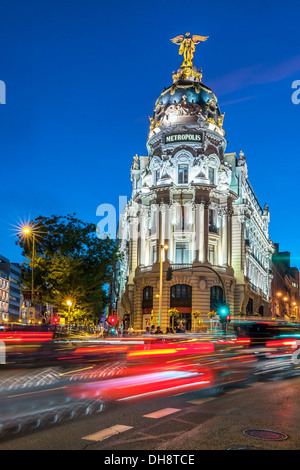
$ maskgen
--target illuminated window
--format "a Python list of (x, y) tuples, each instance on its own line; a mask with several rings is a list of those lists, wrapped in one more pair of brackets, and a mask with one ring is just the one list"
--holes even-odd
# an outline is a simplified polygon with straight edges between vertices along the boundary
[(175, 262), (181, 264), (185, 263), (189, 263), (189, 258), (190, 254), (189, 249), (189, 243), (183, 242), (177, 242), (176, 245), (176, 251)]
[(215, 169), (211, 167), (209, 167), (208, 170), (208, 177), (210, 181), (211, 184), (215, 184)]
[(208, 248), (208, 260), (213, 266), (215, 263), (215, 247), (213, 245), (209, 245)]
[(188, 182), (188, 165), (186, 164), (180, 164), (178, 167), (178, 183), (181, 184), (187, 184)]
[(153, 245), (152, 250), (152, 264), (156, 263), (157, 259), (157, 249), (156, 245)]

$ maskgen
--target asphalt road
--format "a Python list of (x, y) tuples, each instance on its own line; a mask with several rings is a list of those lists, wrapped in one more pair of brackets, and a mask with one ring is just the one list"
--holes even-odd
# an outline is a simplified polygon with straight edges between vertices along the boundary
[[(291, 379), (262, 381), (243, 388), (232, 388), (217, 396), (210, 396), (199, 393), (180, 394), (133, 404), (108, 404), (102, 412), (60, 423), (28, 433), (0, 441), (0, 450), (96, 450), (101, 451), (97, 460), (111, 459), (113, 455), (135, 455), (135, 451), (146, 451), (146, 455), (155, 451), (167, 452), (172, 456), (178, 451), (225, 450), (298, 450), (300, 446), (300, 376)], [(263, 439), (245, 436), (244, 431), (249, 430), (269, 430), (285, 434), (285, 440)]]

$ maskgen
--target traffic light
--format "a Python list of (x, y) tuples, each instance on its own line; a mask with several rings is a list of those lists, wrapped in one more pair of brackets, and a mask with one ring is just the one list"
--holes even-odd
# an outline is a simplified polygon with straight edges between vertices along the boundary
[(168, 281), (172, 280), (173, 275), (173, 271), (171, 267), (169, 267), (167, 271), (166, 280)]
[(54, 324), (57, 324), (59, 321), (59, 317), (58, 316), (54, 316), (52, 320)]
[(111, 325), (115, 325), (117, 322), (117, 317), (115, 316), (110, 316), (108, 320), (109, 324)]
[(224, 303), (223, 305), (219, 306), (217, 313), (218, 313), (219, 317), (221, 323), (229, 322), (231, 319), (230, 312), (228, 304)]

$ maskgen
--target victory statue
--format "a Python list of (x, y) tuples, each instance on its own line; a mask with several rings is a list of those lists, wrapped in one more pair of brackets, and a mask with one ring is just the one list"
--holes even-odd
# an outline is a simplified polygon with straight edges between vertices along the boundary
[(196, 35), (194, 35), (191, 37), (189, 32), (187, 32), (185, 36), (181, 35), (178, 36), (170, 40), (177, 45), (180, 45), (179, 52), (179, 54), (184, 56), (184, 61), (182, 65), (183, 66), (193, 66), (192, 62), (193, 56), (194, 58), (195, 45), (199, 44), (201, 41), (205, 41), (209, 38), (207, 37)]

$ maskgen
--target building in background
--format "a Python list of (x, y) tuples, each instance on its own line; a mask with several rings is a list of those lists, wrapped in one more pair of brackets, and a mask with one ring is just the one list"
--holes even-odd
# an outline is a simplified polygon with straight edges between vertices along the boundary
[(1, 322), (17, 322), (20, 316), (21, 296), (21, 269), (20, 265), (16, 263), (12, 263), (4, 256), (0, 255), (0, 302)]
[(14, 322), (18, 321), (20, 316), (21, 296), (21, 266), (16, 263), (10, 263), (9, 284), (9, 320)]
[[(220, 110), (217, 98), (211, 89), (202, 83), (202, 73), (189, 61), (185, 61), (173, 76), (173, 83), (163, 91), (156, 101), (151, 119), (147, 144), (148, 156), (134, 156), (131, 169), (132, 195), (119, 221), (118, 241), (123, 258), (117, 269), (112, 292), (114, 296), (111, 303), (118, 309), (120, 320), (138, 329), (143, 329), (153, 323), (159, 323), (164, 331), (171, 324), (170, 310), (177, 309), (180, 320), (188, 330), (192, 328), (194, 312), (200, 312), (204, 317), (220, 303), (228, 302), (232, 314), (271, 316), (272, 255), (275, 249), (268, 232), (270, 217), (268, 205), (261, 206), (248, 178), (248, 167), (244, 153), (226, 153), (227, 142), (223, 126), (224, 114)], [(166, 274), (171, 267), (172, 273), (166, 281)]]
[(279, 252), (279, 243), (275, 243), (275, 251), (272, 258), (272, 271), (273, 275), (272, 286), (272, 309), (273, 317), (288, 320), (299, 320), (299, 270), (295, 267), (290, 267), (290, 252)]
[(0, 254), (0, 323), (8, 321), (9, 311), (9, 260)]

